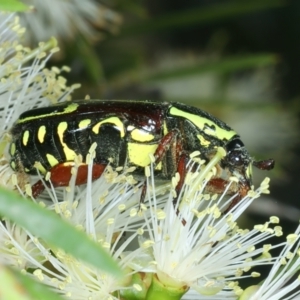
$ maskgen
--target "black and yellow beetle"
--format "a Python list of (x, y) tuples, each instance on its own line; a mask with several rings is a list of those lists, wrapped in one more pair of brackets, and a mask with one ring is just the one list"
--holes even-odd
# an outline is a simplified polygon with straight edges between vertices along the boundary
[[(253, 161), (236, 132), (223, 122), (202, 110), (179, 103), (143, 101), (126, 101), (84, 100), (63, 103), (43, 108), (33, 109), (22, 114), (11, 130), (12, 139), (9, 151), (11, 158), (10, 165), (15, 171), (36, 174), (36, 165), (41, 174), (51, 173), (51, 181), (54, 186), (68, 186), (71, 174), (71, 163), (79, 155), (85, 158), (92, 144), (97, 143), (93, 169), (93, 179), (100, 177), (108, 163), (112, 160), (112, 166), (136, 166), (135, 174), (143, 174), (145, 166), (150, 164), (149, 154), (153, 154), (156, 161), (156, 176), (161, 179), (169, 179), (178, 171), (182, 180), (185, 176), (185, 168), (189, 154), (195, 151), (200, 151), (202, 158), (208, 161), (216, 147), (224, 147), (226, 154), (219, 167), (230, 176), (238, 177), (237, 191), (239, 195), (237, 200), (245, 195), (252, 185), (251, 170), (252, 165), (264, 170), (269, 170), (273, 168), (275, 162), (271, 159), (260, 161)], [(209, 186), (216, 192), (222, 192), (227, 184), (226, 178), (215, 177), (209, 182)], [(79, 167), (76, 184), (84, 184), (87, 179), (87, 165)], [(43, 183), (39, 182), (31, 188), (35, 197), (44, 190)], [(177, 185), (180, 190), (183, 181)]]

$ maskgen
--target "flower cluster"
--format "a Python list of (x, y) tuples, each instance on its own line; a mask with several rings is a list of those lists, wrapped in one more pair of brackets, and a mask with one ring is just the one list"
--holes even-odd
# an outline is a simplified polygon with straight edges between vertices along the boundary
[(54, 36), (63, 44), (71, 40), (75, 40), (80, 33), (86, 40), (94, 41), (102, 37), (105, 32), (116, 33), (122, 20), (121, 16), (113, 10), (107, 5), (102, 4), (98, 1), (92, 0), (80, 1), (82, 0), (72, 0), (68, 1), (52, 0), (51, 2), (40, 0), (26, 0), (23, 1), (31, 7), (34, 7), (30, 13), (20, 14), (20, 23), (27, 28), (26, 39), (33, 43), (46, 40)]
[(31, 49), (22, 45), (20, 41), (26, 31), (20, 26), (18, 17), (13, 14), (6, 14), (2, 13), (0, 16), (0, 78), (1, 82), (0, 91), (0, 156), (0, 185), (11, 188), (13, 184), (12, 181), (12, 174), (8, 165), (8, 158), (5, 152), (5, 148), (10, 138), (8, 132), (14, 122), (22, 112), (39, 106), (43, 106), (62, 101), (70, 100), (70, 95), (74, 89), (79, 87), (79, 85), (67, 86), (65, 78), (61, 77), (61, 72), (68, 72), (70, 68), (64, 67), (61, 69), (55, 67), (48, 69), (45, 67), (47, 62), (53, 54), (59, 50), (55, 39), (51, 39), (46, 43), (40, 43), (37, 49)]
[[(94, 267), (89, 265), (36, 237), (29, 232), (8, 220), (0, 223), (0, 263), (11, 266), (44, 283), (59, 294), (71, 299), (255, 299), (296, 299), (299, 295), (299, 278), (289, 281), (296, 274), (300, 264), (299, 227), (294, 234), (288, 235), (285, 243), (271, 245), (268, 238), (282, 236), (282, 231), (277, 217), (272, 217), (264, 224), (257, 225), (251, 230), (239, 228), (237, 220), (249, 205), (263, 193), (268, 193), (269, 181), (265, 179), (258, 189), (250, 191), (242, 200), (229, 210), (226, 209), (235, 195), (229, 197), (227, 191), (236, 179), (230, 177), (230, 182), (222, 194), (213, 195), (207, 192), (206, 185), (215, 174), (216, 168), (224, 154), (224, 149), (218, 149), (208, 165), (198, 158), (199, 153), (192, 154), (188, 166), (193, 172), (188, 172), (181, 192), (177, 195), (174, 190), (179, 179), (177, 174), (172, 181), (157, 185), (152, 165), (145, 170), (147, 189), (144, 203), (139, 203), (144, 182), (136, 182), (133, 168), (112, 168), (108, 165), (101, 177), (92, 182), (93, 159), (96, 144), (92, 146), (87, 157), (75, 159), (69, 186), (65, 188), (53, 188), (50, 181), (43, 195), (34, 200), (56, 213), (104, 247), (118, 263), (125, 275), (121, 280)], [(22, 47), (18, 42), (19, 35), (23, 33), (18, 24), (18, 20), (12, 15), (5, 15), (0, 26), (1, 61), (0, 72), (2, 87), (0, 102), (2, 114), (0, 120), (2, 142), (7, 144), (10, 140), (6, 133), (19, 113), (31, 108), (45, 105), (55, 99), (65, 101), (74, 87), (67, 88), (57, 69), (44, 69), (49, 55), (44, 51), (55, 47), (44, 44), (33, 50)], [(15, 177), (8, 164), (8, 156), (3, 147), (1, 154), (0, 183), (12, 189), (18, 188), (23, 196), (24, 185), (20, 177)], [(273, 265), (268, 277), (257, 285), (242, 289), (239, 284), (249, 277), (255, 278), (261, 276), (254, 268), (263, 265)], [(79, 186), (75, 184), (78, 168), (83, 163), (88, 166), (88, 179), (86, 185)], [(282, 251), (279, 257), (272, 257), (270, 251), (281, 246)], [(32, 61), (30, 66), (24, 66), (28, 61)]]

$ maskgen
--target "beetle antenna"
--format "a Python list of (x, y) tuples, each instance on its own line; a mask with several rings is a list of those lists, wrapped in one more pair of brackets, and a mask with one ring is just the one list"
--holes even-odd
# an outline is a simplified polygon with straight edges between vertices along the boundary
[(261, 170), (270, 170), (274, 168), (275, 164), (275, 163), (274, 159), (266, 159), (268, 160), (254, 161), (253, 160), (253, 165), (257, 168)]

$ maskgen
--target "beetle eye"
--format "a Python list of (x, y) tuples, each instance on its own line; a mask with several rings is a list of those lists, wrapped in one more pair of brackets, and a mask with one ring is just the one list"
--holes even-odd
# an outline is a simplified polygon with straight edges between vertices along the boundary
[(244, 162), (243, 159), (241, 151), (237, 150), (236, 150), (229, 152), (227, 158), (230, 164), (234, 165), (235, 166), (239, 166), (243, 165)]
[(237, 149), (244, 147), (244, 145), (242, 141), (240, 139), (236, 138), (232, 140), (226, 145), (227, 152), (231, 152)]

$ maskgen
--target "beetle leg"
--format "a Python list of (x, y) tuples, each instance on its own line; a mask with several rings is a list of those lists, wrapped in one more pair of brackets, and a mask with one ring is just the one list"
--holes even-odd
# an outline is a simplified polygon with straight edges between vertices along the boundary
[(186, 175), (187, 169), (186, 170), (187, 159), (188, 159), (187, 155), (183, 153), (179, 158), (178, 164), (177, 167), (177, 171), (179, 174), (179, 180), (175, 188), (176, 193), (176, 197), (173, 200), (173, 204), (175, 208), (177, 204), (178, 196), (183, 186)]
[(220, 178), (213, 178), (209, 180), (206, 185), (206, 190), (211, 193), (222, 194), (225, 189), (229, 183), (227, 180)]
[[(206, 189), (208, 192), (213, 193), (222, 194), (226, 188), (229, 183), (230, 182), (226, 180), (221, 178), (212, 178), (207, 182)], [(225, 208), (224, 214), (225, 214), (233, 207), (244, 197), (246, 196), (250, 188), (246, 185), (241, 184), (243, 185), (238, 185), (238, 190), (233, 189), (229, 189), (228, 192), (229, 195), (238, 192), (238, 193), (234, 198), (226, 209)]]
[[(155, 158), (154, 164), (158, 164), (164, 157), (166, 153), (172, 145), (175, 148), (176, 160), (178, 156), (177, 153), (176, 140), (179, 134), (179, 130), (175, 129), (166, 134), (160, 141), (158, 146), (154, 154), (154, 158)], [(145, 180), (143, 184), (142, 189), (140, 200), (140, 204), (144, 203), (147, 190), (147, 181)]]
[[(54, 187), (61, 187), (68, 186), (72, 175), (71, 171), (75, 163), (68, 164), (64, 163), (60, 163), (52, 168), (50, 171), (50, 181)], [(88, 172), (88, 164), (83, 164), (78, 167), (76, 179), (75, 184), (78, 185), (84, 184), (87, 182)], [(94, 164), (92, 171), (92, 181), (100, 177), (105, 169), (107, 165), (105, 164)], [(41, 194), (45, 189), (43, 181), (39, 179), (32, 187), (32, 196), (35, 198)]]
[[(177, 152), (177, 149), (176, 144), (177, 146), (176, 139), (177, 139), (179, 135), (179, 132), (176, 128), (165, 135), (161, 140), (154, 154), (155, 160), (155, 164), (159, 163), (163, 158), (171, 146), (173, 146), (176, 152)], [(174, 154), (176, 154), (176, 158), (178, 157), (177, 153)]]
[(231, 202), (224, 212), (224, 214), (226, 213), (233, 207), (244, 197), (245, 197), (250, 189), (251, 188), (246, 185), (241, 185), (238, 190), (238, 194)]
[[(187, 155), (183, 152), (182, 141), (179, 137), (179, 131), (176, 129), (171, 131), (166, 135), (162, 139), (157, 148), (154, 154), (155, 160), (155, 164), (159, 163), (163, 158), (167, 151), (172, 147), (172, 151), (174, 155), (174, 158), (177, 164), (177, 168), (176, 170), (179, 174), (180, 178), (175, 188), (176, 196), (173, 200), (173, 204), (176, 209), (176, 214), (179, 215), (179, 210), (177, 206), (178, 196), (181, 190), (185, 180), (186, 172)], [(143, 203), (146, 194), (147, 188), (147, 181), (145, 180), (144, 184), (143, 184), (140, 203)], [(181, 221), (184, 226), (187, 222), (183, 219)]]
[[(156, 159), (155, 163), (159, 162), (163, 157), (168, 149), (172, 146), (172, 150), (174, 153), (174, 157), (177, 164), (177, 168), (176, 170), (179, 174), (179, 180), (175, 188), (176, 193), (176, 197), (173, 200), (173, 204), (175, 208), (177, 205), (178, 196), (183, 186), (186, 175), (186, 171), (187, 155), (183, 152), (183, 148), (182, 141), (179, 137), (179, 131), (176, 129), (171, 131), (163, 138), (154, 155)], [(179, 211), (177, 207), (177, 216), (179, 213)]]

